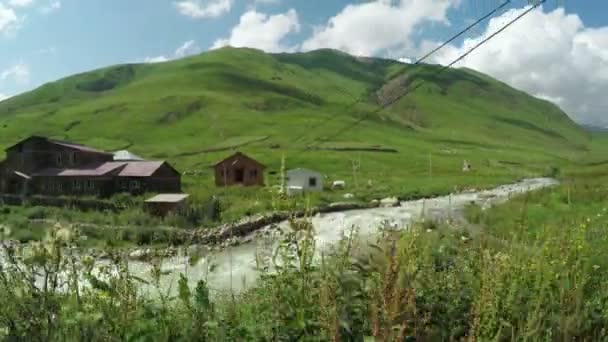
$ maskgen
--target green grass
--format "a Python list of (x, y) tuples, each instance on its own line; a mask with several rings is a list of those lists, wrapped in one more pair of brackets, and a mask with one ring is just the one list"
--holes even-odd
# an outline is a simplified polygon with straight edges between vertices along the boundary
[[(427, 65), (418, 67), (381, 59), (360, 59), (330, 49), (294, 54), (268, 54), (252, 49), (224, 48), (168, 63), (114, 66), (66, 78), (0, 103), (0, 147), (6, 147), (31, 134), (41, 134), (112, 150), (126, 148), (147, 159), (166, 159), (188, 175), (184, 177), (185, 190), (200, 199), (219, 194), (228, 205), (225, 217), (232, 218), (248, 211), (266, 209), (273, 198), (268, 191), (241, 189), (217, 189), (214, 184), (212, 171), (208, 167), (231, 153), (228, 149), (240, 149), (268, 166), (268, 172), (279, 172), (282, 155), (286, 155), (286, 168), (305, 167), (319, 170), (331, 180), (340, 179), (347, 181), (348, 190), (360, 201), (391, 195), (407, 196), (416, 191), (423, 194), (452, 191), (455, 186), (482, 187), (542, 174), (551, 166), (566, 168), (577, 164), (579, 157), (594, 150), (592, 139), (554, 105), (535, 98), (484, 75), (464, 69), (452, 69), (437, 75), (438, 67)], [(377, 109), (375, 91), (404, 72), (408, 73), (411, 84), (425, 83), (422, 87), (385, 110), (356, 125), (355, 121)], [(371, 151), (326, 151), (306, 148), (326, 141), (332, 146), (381, 146), (396, 149), (398, 153)], [(461, 168), (464, 158), (471, 163), (476, 172), (462, 175)], [(338, 200), (340, 196), (332, 193), (321, 196), (323, 200)], [(353, 159), (361, 163), (357, 174), (353, 174)], [(269, 175), (267, 184), (278, 184), (276, 177)], [(363, 186), (369, 179), (375, 184), (371, 190)]]
[[(427, 222), (403, 233), (384, 229), (374, 244), (362, 244), (354, 230), (316, 263), (312, 258), (315, 248), (311, 227), (305, 220), (291, 222), (295, 231), (280, 238), (272, 260), (261, 258), (259, 265), (262, 275), (257, 284), (243, 293), (232, 294), (227, 291), (211, 295), (203, 277), (194, 287), (188, 286), (186, 270), (177, 285), (176, 296), (169, 296), (159, 285), (163, 274), (160, 262), (152, 260), (149, 284), (160, 291), (151, 297), (137, 290), (143, 280), (130, 275), (121, 254), (109, 249), (113, 262), (99, 272), (92, 272), (93, 260), (86, 258), (83, 264), (73, 263), (66, 247), (78, 240), (78, 234), (65, 227), (57, 227), (42, 244), (33, 246), (22, 264), (11, 258), (13, 250), (9, 248), (0, 281), (0, 337), (9, 340), (29, 339), (51, 341), (164, 340), (187, 341), (267, 341), (286, 340), (323, 341), (401, 341), (405, 340), (444, 341), (468, 340), (495, 341), (543, 340), (548, 341), (605, 341), (608, 337), (608, 244), (605, 179), (574, 178), (570, 184), (520, 197), (510, 202), (474, 215), (484, 226), (480, 234), (469, 234), (466, 227)], [(48, 270), (48, 287), (35, 287), (28, 283), (37, 266)], [(73, 282), (55, 282), (59, 274), (69, 275), (65, 279), (86, 279), (91, 287), (79, 287)], [(189, 255), (192, 262), (200, 261), (200, 254)], [(563, 199), (569, 187), (571, 196), (569, 203)], [(264, 267), (278, 260), (272, 272)]]

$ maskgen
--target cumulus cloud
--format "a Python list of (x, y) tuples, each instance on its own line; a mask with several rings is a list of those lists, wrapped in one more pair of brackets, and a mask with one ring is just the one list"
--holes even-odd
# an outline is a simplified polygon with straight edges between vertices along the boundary
[(194, 40), (190, 40), (185, 42), (173, 52), (173, 54), (169, 56), (164, 56), (146, 57), (144, 60), (145, 63), (156, 63), (169, 61), (169, 60), (181, 58), (199, 53), (201, 50)]
[(179, 13), (183, 15), (198, 19), (203, 18), (207, 18), (218, 17), (230, 11), (234, 3), (234, 0), (183, 0), (175, 2), (175, 5)]
[(14, 7), (26, 7), (32, 5), (34, 2), (34, 0), (9, 0), (8, 3), (9, 6)]
[(459, 0), (377, 0), (371, 2), (347, 5), (340, 13), (329, 19), (327, 23), (315, 28), (313, 35), (303, 43), (302, 50), (311, 50), (321, 48), (332, 48), (341, 50), (352, 54), (369, 56), (376, 55), (386, 50), (405, 49), (412, 48), (412, 32), (421, 24), (433, 22), (448, 24), (447, 13), (448, 9), (458, 4)]
[(19, 63), (7, 69), (0, 72), (0, 81), (11, 80), (17, 84), (21, 85), (25, 85), (29, 83), (30, 79), (30, 72), (29, 67), (23, 63)]
[(291, 33), (299, 32), (300, 26), (298, 15), (294, 9), (290, 9), (285, 13), (274, 15), (269, 15), (252, 10), (247, 12), (242, 15), (237, 26), (233, 28), (228, 38), (216, 40), (211, 49), (227, 46), (257, 48), (269, 52), (292, 51), (297, 48), (293, 46), (284, 45), (284, 38)]
[[(454, 66), (464, 66), (481, 71), (533, 95), (553, 102), (558, 105), (574, 119), (581, 122), (608, 125), (608, 31), (608, 27), (596, 28), (587, 28), (576, 14), (566, 14), (563, 9), (557, 9), (551, 12), (545, 12), (538, 8)], [(526, 9), (514, 9), (490, 21), (486, 30), (480, 36), (465, 40), (461, 46), (449, 46), (442, 50), (434, 57), (436, 62), (447, 64), (498, 29), (507, 22), (522, 13)]]
[(10, 8), (6, 7), (0, 2), (0, 33), (6, 33), (12, 28), (20, 22), (14, 10)]

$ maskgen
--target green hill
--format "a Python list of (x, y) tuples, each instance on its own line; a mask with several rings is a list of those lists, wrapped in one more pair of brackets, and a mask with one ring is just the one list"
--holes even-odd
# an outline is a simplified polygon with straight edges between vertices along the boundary
[[(192, 57), (164, 63), (119, 65), (72, 76), (43, 86), (30, 92), (0, 102), (0, 148), (32, 134), (45, 135), (78, 142), (109, 150), (126, 149), (149, 159), (167, 159), (182, 171), (199, 172), (200, 176), (185, 177), (188, 191), (205, 195), (217, 192), (208, 166), (238, 148), (267, 164), (271, 173), (278, 172), (283, 154), (288, 167), (307, 167), (320, 170), (331, 179), (344, 179), (352, 185), (348, 191), (365, 200), (377, 195), (423, 193), (446, 190), (458, 185), (487, 185), (529, 175), (540, 174), (549, 166), (565, 164), (587, 149), (590, 137), (553, 104), (530, 96), (480, 73), (466, 69), (451, 69), (437, 75), (438, 65), (415, 66), (382, 59), (354, 57), (331, 49), (295, 54), (268, 54), (252, 49), (223, 48)], [(379, 113), (373, 113), (380, 104), (420, 83), (424, 82), (418, 89)], [(262, 195), (260, 191), (232, 189), (240, 198), (255, 199)], [(472, 163), (475, 172), (465, 174), (460, 171), (464, 158)], [(390, 154), (382, 149), (399, 151)], [(354, 174), (353, 165), (360, 165)], [(268, 183), (277, 181), (270, 177)]]

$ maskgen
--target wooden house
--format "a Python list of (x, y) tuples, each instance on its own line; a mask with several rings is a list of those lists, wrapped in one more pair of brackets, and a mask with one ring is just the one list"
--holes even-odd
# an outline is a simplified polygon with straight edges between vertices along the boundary
[(230, 186), (234, 185), (253, 186), (264, 186), (264, 171), (266, 167), (262, 164), (254, 159), (247, 156), (242, 153), (238, 152), (213, 165), (214, 166), (215, 174), (215, 181), (217, 186)]
[(135, 194), (147, 192), (181, 192), (181, 174), (164, 161), (115, 161), (112, 153), (101, 151), (82, 145), (50, 139), (44, 137), (32, 136), (6, 149), (6, 159), (0, 163), (0, 193), (21, 195), (38, 194), (55, 196), (64, 195), (83, 195), (110, 196), (116, 193), (125, 192)]

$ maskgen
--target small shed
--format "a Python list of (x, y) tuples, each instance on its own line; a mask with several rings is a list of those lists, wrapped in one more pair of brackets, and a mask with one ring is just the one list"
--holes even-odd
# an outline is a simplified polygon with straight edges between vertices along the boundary
[(323, 177), (321, 173), (313, 170), (302, 168), (296, 168), (286, 172), (286, 189), (288, 195), (294, 195), (303, 192), (319, 192), (323, 190)]
[(158, 216), (165, 216), (170, 213), (178, 213), (185, 210), (187, 207), (187, 200), (189, 196), (188, 194), (160, 194), (146, 200), (145, 205), (146, 209), (150, 214)]
[(236, 153), (217, 163), (213, 166), (215, 170), (215, 180), (217, 186), (230, 186), (234, 185), (253, 186), (264, 186), (264, 171), (266, 167), (261, 163), (252, 158), (247, 156), (240, 152), (236, 152)]

